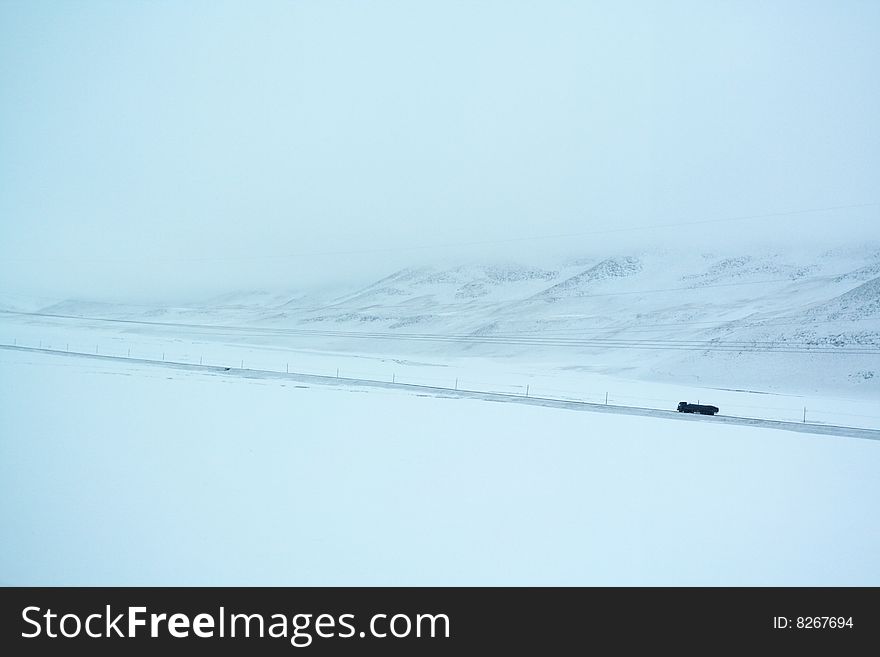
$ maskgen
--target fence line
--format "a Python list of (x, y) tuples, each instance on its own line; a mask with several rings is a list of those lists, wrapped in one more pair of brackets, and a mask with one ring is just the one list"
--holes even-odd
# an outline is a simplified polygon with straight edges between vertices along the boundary
[[(232, 366), (217, 360), (205, 359), (203, 355), (182, 354), (183, 358), (192, 360), (166, 360), (166, 352), (162, 351), (160, 361), (158, 349), (150, 358), (147, 353), (132, 355), (132, 349), (126, 345), (125, 356), (100, 347), (100, 343), (95, 345), (94, 351), (71, 351), (69, 343), (63, 342), (63, 348), (41, 339), (38, 347), (25, 345), (15, 337), (12, 342), (0, 345), (20, 350), (30, 350), (82, 356), (94, 356), (139, 362), (230, 370), (333, 378), (343, 381), (372, 383), (402, 387), (420, 387), (452, 392), (495, 394), (540, 400), (605, 405), (623, 408), (640, 408), (650, 410), (670, 411), (677, 400), (627, 395), (617, 395), (611, 392), (573, 391), (545, 387), (532, 384), (494, 383), (461, 377), (434, 377), (415, 374), (400, 376), (395, 370), (382, 378), (376, 378), (376, 373), (336, 368), (334, 372), (310, 372), (290, 369), (290, 362), (279, 364), (279, 369), (248, 367), (245, 359), (237, 358)], [(724, 408), (739, 409), (751, 408), (785, 412), (763, 417), (722, 413), (726, 417), (750, 420), (766, 420), (845, 428), (875, 430), (880, 429), (880, 421), (869, 427), (833, 424), (821, 421), (822, 416), (836, 415), (880, 420), (880, 416), (823, 409), (769, 407), (731, 403)], [(638, 406), (614, 402), (627, 399), (637, 402), (663, 402), (663, 406), (650, 405)], [(419, 381), (445, 382), (447, 385), (426, 384)], [(487, 388), (472, 387), (476, 384)], [(501, 393), (498, 388), (508, 389)], [(554, 395), (546, 393), (563, 393)]]

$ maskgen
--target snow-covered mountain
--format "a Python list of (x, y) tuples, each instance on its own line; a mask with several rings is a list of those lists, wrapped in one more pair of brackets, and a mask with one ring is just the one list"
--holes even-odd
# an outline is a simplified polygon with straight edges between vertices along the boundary
[(43, 313), (157, 322), (204, 324), (271, 330), (319, 347), (347, 351), (444, 356), (472, 356), (555, 362), (561, 366), (617, 375), (719, 386), (773, 390), (880, 391), (880, 245), (810, 252), (780, 250), (734, 254), (679, 250), (661, 250), (560, 259), (550, 264), (466, 263), (443, 267), (422, 266), (402, 269), (371, 283), (340, 292), (280, 285), (263, 290), (231, 293), (186, 308), (126, 307), (70, 301), (43, 307)]

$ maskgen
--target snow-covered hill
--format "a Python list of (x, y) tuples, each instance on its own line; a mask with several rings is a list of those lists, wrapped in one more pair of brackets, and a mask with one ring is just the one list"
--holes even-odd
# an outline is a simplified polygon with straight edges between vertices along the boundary
[[(124, 307), (68, 301), (41, 309), (49, 314), (265, 329), (307, 348), (436, 358), (467, 356), (552, 363), (553, 367), (694, 385), (788, 392), (854, 392), (862, 395), (880, 394), (880, 245), (867, 245), (821, 251), (768, 250), (745, 253), (709, 253), (686, 249), (591, 255), (536, 263), (457, 263), (446, 267), (422, 266), (402, 269), (376, 281), (346, 289), (305, 289), (281, 283), (262, 290), (232, 293), (184, 308)], [(261, 337), (264, 344), (272, 342), (271, 334)]]
[[(877, 385), (880, 375), (880, 345), (880, 248), (869, 247), (811, 253), (770, 251), (737, 255), (670, 251), (658, 251), (566, 260), (553, 267), (513, 264), (404, 269), (355, 292), (317, 305), (287, 303), (285, 315), (271, 320), (271, 324), (325, 331), (329, 340), (334, 332), (400, 334), (399, 350), (436, 353), (454, 351), (495, 357), (538, 358), (549, 355), (600, 371), (631, 376), (775, 390), (798, 388), (842, 390)], [(492, 342), (431, 343), (434, 334), (494, 338)], [(338, 336), (333, 342), (335, 347), (370, 348), (371, 337)], [(265, 307), (254, 305), (252, 319), (265, 317)], [(817, 353), (823, 346), (834, 353)]]

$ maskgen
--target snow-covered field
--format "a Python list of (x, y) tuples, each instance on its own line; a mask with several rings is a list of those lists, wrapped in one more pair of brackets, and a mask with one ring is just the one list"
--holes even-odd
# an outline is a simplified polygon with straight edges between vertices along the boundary
[[(48, 349), (70, 355), (0, 349), (0, 584), (673, 584), (880, 584), (880, 441), (819, 433), (869, 434), (826, 425), (880, 430), (880, 246), (814, 253), (715, 254), (654, 252), (578, 258), (540, 265), (476, 264), (404, 269), (374, 283), (333, 290), (252, 290), (177, 307), (31, 299), (0, 294), (0, 345)], [(439, 391), (357, 384), (352, 379), (544, 398), (672, 411), (680, 400), (715, 404), (726, 418), (643, 416), (497, 402), (491, 395), (461, 399)], [(747, 426), (735, 417), (798, 422), (805, 433)], [(173, 363), (230, 367), (230, 373), (169, 366)], [(333, 377), (333, 382), (269, 374), (287, 372)]]
[(240, 292), (179, 307), (0, 298), (0, 344), (48, 347), (58, 350), (237, 367), (402, 382), (672, 410), (680, 400), (719, 405), (724, 415), (880, 429), (880, 245), (814, 253), (772, 252), (741, 255), (656, 251), (623, 256), (587, 257), (534, 265), (465, 265), (404, 269), (373, 283), (342, 288)]
[(0, 350), (0, 515), (4, 539), (0, 544), (0, 580), (4, 584), (404, 584), (673, 584), (809, 584), (880, 585), (880, 442), (769, 430), (450, 399), (350, 386), (325, 387), (179, 371), (141, 365)]
[[(321, 352), (320, 366), (328, 366), (327, 354), (339, 356), (331, 368), (357, 369), (367, 374), (394, 374), (383, 362), (427, 363), (434, 367), (418, 374), (448, 380), (452, 372), (437, 367), (462, 366), (493, 385), (523, 387), (532, 383), (568, 393), (613, 394), (604, 381), (580, 373), (647, 383), (801, 396), (804, 402), (773, 404), (787, 413), (811, 406), (816, 399), (852, 399), (870, 403), (880, 399), (880, 244), (813, 252), (775, 251), (723, 254), (683, 250), (594, 255), (533, 264), (463, 264), (402, 269), (380, 280), (333, 290), (301, 288), (280, 281), (276, 289), (241, 292), (179, 306), (106, 304), (73, 299), (57, 302), (0, 295), (0, 340), (9, 343), (75, 345), (77, 350), (148, 353), (174, 352), (186, 358), (235, 356), (275, 369), (294, 359), (308, 366), (309, 352)], [(511, 372), (545, 377), (530, 383)], [(850, 407), (842, 413), (880, 415)], [(645, 397), (664, 397), (651, 385)], [(821, 409), (826, 412), (838, 407), (836, 400)]]

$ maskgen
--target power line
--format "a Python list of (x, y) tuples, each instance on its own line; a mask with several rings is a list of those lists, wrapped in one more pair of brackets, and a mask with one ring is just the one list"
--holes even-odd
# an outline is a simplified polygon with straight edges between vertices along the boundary
[[(842, 321), (851, 322), (877, 322), (877, 318), (867, 317), (850, 317), (837, 320), (810, 320), (789, 316), (785, 316), (776, 319), (794, 319), (798, 321), (775, 321), (774, 318), (749, 320), (748, 318), (722, 319), (707, 321), (684, 321), (671, 323), (639, 324), (632, 326), (611, 325), (607, 326), (578, 326), (562, 329), (515, 330), (502, 335), (506, 335), (517, 338), (531, 338), (556, 337), (564, 339), (570, 336), (582, 336), (586, 333), (609, 333), (623, 331), (627, 333), (656, 333), (683, 326), (693, 326), (699, 329), (737, 330), (748, 329), (760, 329), (768, 327), (837, 324)], [(68, 315), (20, 311), (0, 310), (0, 314), (23, 315), (91, 321), (123, 322), (136, 321), (117, 318), (98, 318), (79, 315)], [(296, 329), (280, 327), (239, 327), (220, 325), (199, 325), (187, 323), (162, 323), (166, 326), (242, 329), (256, 331), (288, 331)], [(388, 317), (387, 322), (403, 319)], [(151, 308), (156, 306), (143, 306)]]
[(269, 328), (162, 322), (91, 317), (56, 315), (40, 313), (13, 313), (25, 315), (133, 325), (157, 326), (216, 331), (246, 332), (254, 335), (267, 334), (294, 337), (319, 337), (449, 343), (492, 344), (503, 346), (521, 346), (587, 348), (707, 351), (725, 351), (730, 352), (856, 355), (880, 355), (880, 344), (835, 346), (801, 342), (743, 341), (647, 339), (623, 339), (601, 338), (577, 339), (495, 335), (460, 335), (452, 334), (367, 332), (355, 331), (316, 330), (287, 328)]
[(299, 336), (342, 337), (348, 338), (406, 340), (436, 342), (451, 342), (538, 346), (628, 348), (684, 348), (696, 350), (753, 351), (772, 351), (776, 352), (854, 354), (880, 355), (880, 345), (851, 345), (838, 347), (802, 342), (748, 341), (645, 339), (588, 338), (580, 339), (530, 337), (511, 335), (468, 335), (415, 333), (396, 333), (289, 329), (286, 333)]

